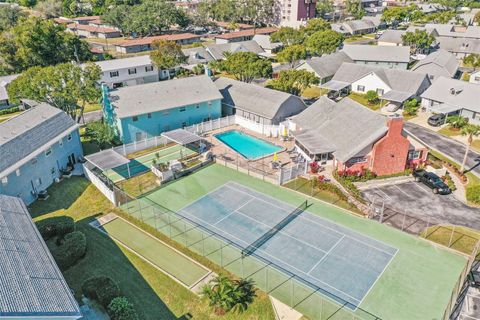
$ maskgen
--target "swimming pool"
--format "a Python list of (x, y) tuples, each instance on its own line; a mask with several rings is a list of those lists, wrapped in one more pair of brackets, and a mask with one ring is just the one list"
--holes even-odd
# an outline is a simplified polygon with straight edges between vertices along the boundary
[(263, 157), (274, 153), (282, 150), (282, 147), (277, 146), (262, 140), (236, 130), (233, 130), (214, 135), (216, 138), (225, 144), (229, 147), (248, 159), (255, 159)]

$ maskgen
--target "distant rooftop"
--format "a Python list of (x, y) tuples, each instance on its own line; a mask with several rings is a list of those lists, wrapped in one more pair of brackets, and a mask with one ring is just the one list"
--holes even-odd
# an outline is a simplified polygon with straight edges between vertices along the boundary
[(264, 27), (266, 28), (250, 29), (234, 32), (225, 33), (220, 35), (215, 36), (215, 38), (228, 40), (237, 38), (242, 37), (253, 36), (257, 34), (270, 34), (276, 32), (278, 29), (274, 27)]
[(410, 46), (384, 46), (362, 45), (351, 45), (345, 44), (342, 51), (346, 53), (350, 58), (356, 61), (380, 61), (397, 62), (408, 63), (410, 60)]
[(94, 63), (99, 66), (103, 72), (116, 70), (120, 69), (137, 67), (142, 66), (147, 66), (152, 64), (150, 57), (150, 55), (146, 54), (148, 55), (143, 55), (131, 57), (127, 58), (115, 59), (100, 61)]
[(169, 41), (177, 41), (191, 39), (197, 39), (202, 37), (203, 36), (193, 34), (191, 33), (182, 33), (178, 34), (172, 34), (155, 36), (140, 38), (126, 40), (115, 45), (117, 46), (126, 47), (140, 45), (148, 45), (157, 40), (161, 40), (161, 39)]
[(208, 76), (199, 76), (183, 78), (159, 82), (150, 83), (136, 86), (125, 87), (110, 91), (111, 103), (118, 118), (123, 118), (170, 109), (193, 104), (221, 99), (223, 97)]
[(77, 319), (81, 317), (80, 309), (46, 245), (34, 224), (26, 207), (21, 199), (4, 195), (0, 195), (0, 318), (16, 319)]

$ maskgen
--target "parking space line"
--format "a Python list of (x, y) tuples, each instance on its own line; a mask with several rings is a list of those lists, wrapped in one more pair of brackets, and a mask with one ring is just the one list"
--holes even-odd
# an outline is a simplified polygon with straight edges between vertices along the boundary
[(422, 187), (420, 183), (415, 183), (414, 185), (418, 188), (422, 190), (422, 191), (426, 191), (430, 193), (430, 190), (426, 188)]
[(382, 193), (384, 196), (381, 197), (385, 199), (391, 200), (391, 197), (382, 190), (380, 188), (376, 187), (375, 188), (375, 189)]
[(401, 188), (396, 185), (393, 186), (401, 192), (408, 197), (410, 197), (410, 195), (406, 192), (401, 189)]

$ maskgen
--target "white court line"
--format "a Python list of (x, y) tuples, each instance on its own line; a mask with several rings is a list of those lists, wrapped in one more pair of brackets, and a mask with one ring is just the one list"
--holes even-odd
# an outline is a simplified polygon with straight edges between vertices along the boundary
[[(335, 224), (344, 229), (349, 230), (353, 233), (362, 237), (367, 238), (391, 248), (398, 250), (398, 249), (376, 239), (358, 232), (348, 227), (341, 225), (317, 215), (315, 215), (307, 211), (303, 211), (308, 215), (301, 214), (298, 218), (307, 220), (319, 226), (324, 229), (326, 229), (338, 234), (338, 235), (345, 236), (353, 240), (363, 244), (375, 250), (380, 251), (389, 255), (393, 256), (392, 254), (376, 247), (361, 240), (356, 239), (346, 234), (322, 224), (318, 223), (318, 222), (308, 218), (307, 215), (315, 218), (319, 220), (327, 221), (329, 223)], [(231, 188), (233, 187), (228, 186), (230, 183), (239, 185), (242, 187), (252, 191), (255, 193), (261, 193), (242, 185), (231, 181), (223, 185), (236, 191), (238, 191), (248, 195), (282, 210), (282, 211), (289, 212), (275, 204), (262, 199), (248, 193), (242, 190)], [(262, 193), (266, 197), (277, 202), (277, 203), (281, 201), (270, 196)], [(291, 207), (288, 203), (287, 205)]]
[(378, 281), (391, 263), (395, 258), (397, 254), (399, 251), (399, 249), (396, 249), (396, 251), (389, 261), (385, 266), (381, 273), (377, 275), (377, 277), (365, 294), (359, 303), (358, 307), (359, 306), (360, 306)]
[(320, 260), (306, 273), (308, 274), (309, 276), (312, 271), (312, 270), (316, 268), (321, 262), (327, 258), (327, 257), (333, 250), (345, 237), (345, 235), (344, 235), (332, 246)]
[(252, 197), (251, 198), (243, 204), (238, 208), (232, 211), (228, 214), (219, 220), (214, 223), (213, 225), (216, 225), (222, 221), (226, 219), (230, 216), (235, 213), (243, 207), (250, 203), (251, 202), (256, 198)]
[[(321, 280), (313, 276), (308, 275), (303, 271), (294, 266), (293, 266), (286, 262), (270, 254), (262, 249), (257, 249), (264, 254), (268, 256), (272, 259), (278, 261), (283, 264), (295, 270), (300, 274), (303, 274), (314, 279), (315, 280), (352, 299), (358, 302), (361, 300), (352, 296)], [(249, 245), (244, 240), (240, 239), (233, 235), (203, 220), (197, 218), (185, 209), (180, 210), (186, 213), (191, 217), (192, 215), (196, 220), (200, 220), (202, 222), (198, 222), (199, 225), (203, 224), (211, 227), (217, 230), (222, 234), (226, 234), (239, 241), (244, 244)], [(344, 298), (338, 297), (339, 298), (344, 300)], [(334, 302), (339, 303), (338, 300)]]

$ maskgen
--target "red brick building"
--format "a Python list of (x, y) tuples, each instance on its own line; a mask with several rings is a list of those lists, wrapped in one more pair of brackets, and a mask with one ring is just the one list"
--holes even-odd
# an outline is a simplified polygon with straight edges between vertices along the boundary
[(346, 98), (337, 103), (325, 97), (321, 97), (318, 101), (294, 118), (291, 122), (295, 137), (297, 150), (308, 161), (315, 161), (323, 165), (334, 165), (339, 172), (355, 174), (368, 170), (379, 176), (399, 173), (426, 160), (429, 150), (417, 140), (407, 134), (403, 129), (403, 119), (399, 117), (388, 117), (378, 114), (350, 99)]

